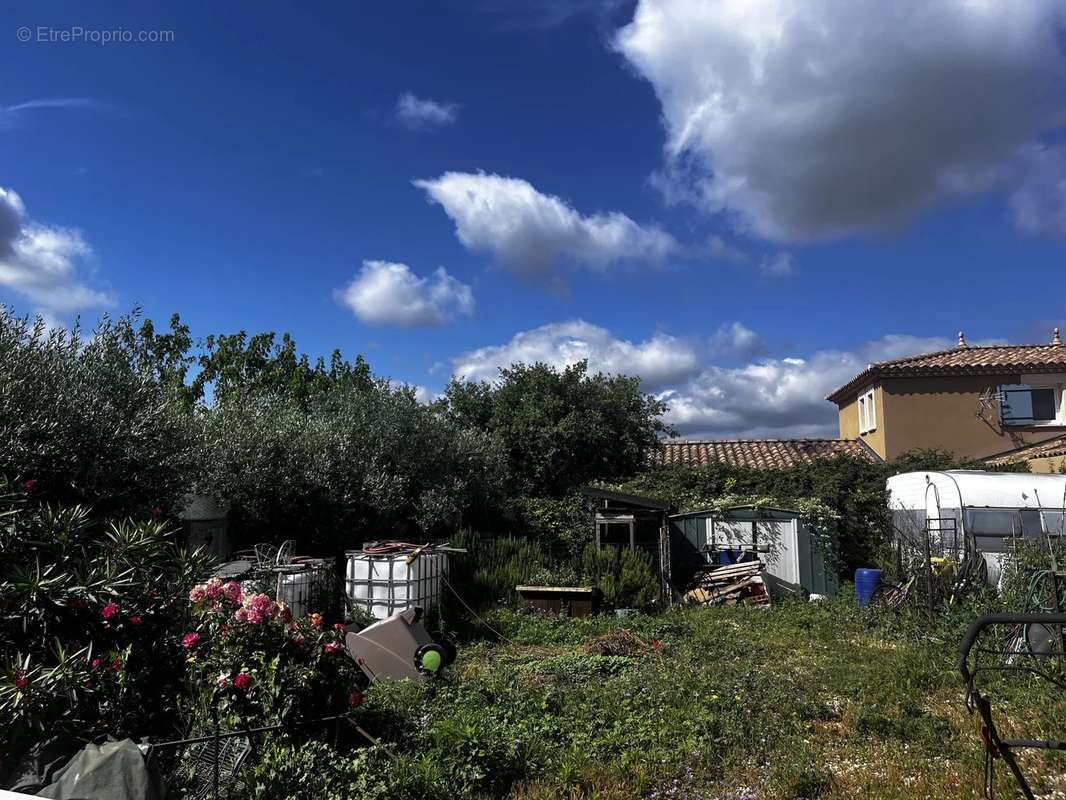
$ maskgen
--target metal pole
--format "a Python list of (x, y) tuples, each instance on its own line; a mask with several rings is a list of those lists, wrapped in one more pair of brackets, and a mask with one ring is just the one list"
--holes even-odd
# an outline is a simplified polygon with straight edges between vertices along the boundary
[(212, 710), (213, 723), (214, 727), (213, 750), (213, 795), (215, 800), (219, 800), (220, 776), (219, 760), (220, 758), (220, 728), (218, 710), (218, 697), (216, 693), (213, 699)]
[(928, 620), (931, 625), (933, 619), (933, 593), (932, 570), (930, 544), (930, 534), (928, 520), (925, 527), (924, 544), (924, 565), (927, 607)]

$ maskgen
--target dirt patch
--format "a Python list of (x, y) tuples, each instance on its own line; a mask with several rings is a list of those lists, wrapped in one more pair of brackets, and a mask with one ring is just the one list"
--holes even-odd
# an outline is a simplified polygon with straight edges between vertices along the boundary
[(584, 650), (590, 653), (607, 656), (625, 656), (634, 657), (641, 656), (649, 652), (653, 648), (650, 644), (634, 634), (629, 629), (622, 628), (613, 630), (594, 639), (584, 646)]

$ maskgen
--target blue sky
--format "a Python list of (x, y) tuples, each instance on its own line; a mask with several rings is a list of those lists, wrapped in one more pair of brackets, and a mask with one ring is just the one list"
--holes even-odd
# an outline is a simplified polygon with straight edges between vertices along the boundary
[[(870, 361), (952, 344), (960, 327), (974, 341), (1043, 342), (1066, 316), (1058, 286), (1066, 227), (1062, 21), (1056, 3), (900, 2), (888, 13), (874, 0), (792, 3), (781, 0), (476, 3), (200, 3), (75, 3), (14, 1), (0, 8), (0, 203), (0, 301), (60, 324), (140, 307), (158, 321), (178, 310), (197, 336), (240, 329), (290, 331), (306, 352), (364, 354), (377, 372), (436, 392), (455, 371), (482, 378), (510, 360), (538, 358), (560, 364), (585, 355), (594, 369), (637, 373), (672, 405), (671, 419), (689, 436), (834, 435), (836, 415), (822, 395)], [(164, 42), (99, 41), (145, 33)]]

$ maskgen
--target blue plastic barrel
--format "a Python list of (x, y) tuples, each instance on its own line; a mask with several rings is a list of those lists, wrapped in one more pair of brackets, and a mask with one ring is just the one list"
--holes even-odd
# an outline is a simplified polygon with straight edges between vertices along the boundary
[(875, 591), (882, 582), (882, 570), (870, 568), (861, 568), (856, 570), (855, 577), (855, 589), (859, 607), (868, 605)]
[(733, 559), (731, 551), (724, 550), (719, 552), (719, 563), (722, 565), (729, 565), (733, 563)]

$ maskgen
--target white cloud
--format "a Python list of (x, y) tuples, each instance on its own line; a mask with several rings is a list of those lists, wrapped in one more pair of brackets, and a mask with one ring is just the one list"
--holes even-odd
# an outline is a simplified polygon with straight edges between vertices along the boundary
[(26, 113), (44, 109), (65, 109), (76, 108), (91, 109), (100, 108), (101, 104), (93, 98), (83, 97), (73, 97), (71, 98), (45, 98), (35, 99), (8, 106), (0, 106), (0, 130), (11, 128), (15, 126), (19, 118)]
[(714, 212), (727, 212), (743, 230), (774, 240), (816, 239), (896, 225), (931, 205), (1017, 179), (1012, 161), (1020, 150), (1062, 122), (1066, 61), (1057, 40), (1062, 4), (1056, 0), (898, 0), (641, 0), (631, 23), (616, 33), (615, 46), (653, 86), (662, 106), (666, 131), (666, 163), (656, 182), (674, 199), (687, 198)]
[(550, 276), (559, 262), (565, 261), (600, 269), (618, 261), (660, 262), (677, 249), (677, 243), (669, 234), (657, 227), (638, 224), (626, 215), (616, 211), (583, 216), (562, 198), (540, 192), (527, 181), (494, 174), (448, 172), (434, 180), (414, 180), (414, 185), (425, 190), (431, 201), (439, 203), (455, 224), (458, 238), (467, 249), (492, 252), (500, 263), (530, 277)]
[(1026, 165), (1025, 178), (1010, 198), (1010, 208), (1016, 226), (1026, 234), (1051, 236), (1061, 238), (1066, 237), (1066, 148), (1035, 146), (1027, 149), (1023, 159)]
[(457, 315), (468, 315), (473, 312), (475, 303), (471, 287), (450, 276), (444, 268), (438, 268), (431, 276), (423, 278), (414, 274), (406, 264), (373, 260), (363, 261), (361, 269), (347, 287), (337, 292), (338, 299), (362, 321), (372, 325), (392, 325), (404, 327), (418, 327), (437, 326), (453, 320)]
[(711, 256), (715, 258), (732, 264), (741, 265), (750, 263), (751, 257), (747, 252), (731, 244), (721, 237), (716, 235), (710, 235), (707, 240), (707, 249)]
[(825, 395), (845, 383), (872, 363), (951, 347), (956, 343), (949, 338), (891, 335), (863, 344), (851, 351), (831, 350), (817, 351), (805, 357), (760, 358), (733, 369), (709, 364), (690, 380), (663, 391), (660, 395), (670, 407), (667, 418), (683, 435), (693, 436), (755, 438), (780, 438), (809, 436), (834, 437), (839, 435), (836, 406), (824, 400)]
[(456, 121), (459, 107), (455, 104), (420, 98), (409, 92), (400, 95), (394, 110), (395, 119), (405, 126), (413, 130), (444, 127), (452, 124)]
[(687, 341), (659, 333), (640, 343), (615, 338), (607, 329), (579, 320), (567, 322), (550, 324), (516, 334), (507, 344), (480, 348), (452, 359), (454, 375), (472, 380), (493, 380), (501, 369), (516, 363), (546, 363), (561, 369), (584, 359), (588, 361), (590, 371), (640, 375), (647, 389), (661, 386), (689, 375), (699, 366), (698, 348)]
[[(494, 380), (499, 369), (515, 363), (545, 362), (559, 368), (587, 359), (590, 371), (641, 376), (643, 389), (654, 392), (671, 406), (666, 419), (684, 435), (692, 437), (736, 438), (837, 437), (838, 431), (836, 407), (823, 397), (865, 369), (870, 363), (954, 347), (953, 338), (889, 335), (848, 350), (823, 350), (800, 356), (795, 354), (766, 357), (767, 348), (761, 336), (738, 321), (721, 325), (705, 346), (661, 333), (639, 343), (617, 337), (609, 330), (577, 319), (520, 332), (505, 344), (480, 348), (452, 359), (453, 374), (473, 380)], [(722, 366), (738, 359), (739, 366)]]
[(765, 277), (784, 277), (793, 274), (794, 270), (794, 260), (792, 254), (785, 252), (779, 252), (774, 254), (764, 256), (760, 262), (759, 268), (761, 274)]
[(740, 322), (735, 321), (730, 323), (723, 323), (711, 337), (709, 343), (709, 353), (713, 356), (729, 357), (743, 359), (749, 359), (768, 352), (767, 345), (760, 335)]
[(0, 287), (6, 287), (23, 296), (33, 304), (36, 310), (50, 317), (62, 316), (83, 309), (110, 305), (113, 301), (108, 294), (87, 285), (78, 270), (79, 261), (91, 254), (91, 249), (77, 230), (39, 224), (27, 217), (22, 200), (14, 190), (0, 187)]

